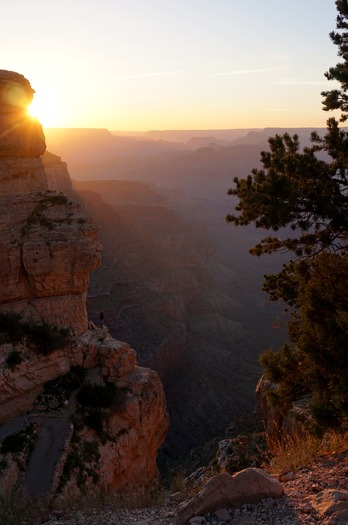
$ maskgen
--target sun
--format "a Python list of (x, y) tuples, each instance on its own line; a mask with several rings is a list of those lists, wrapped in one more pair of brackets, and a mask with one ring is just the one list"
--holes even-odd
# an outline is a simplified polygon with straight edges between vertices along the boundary
[(27, 109), (28, 113), (31, 117), (39, 120), (43, 127), (55, 127), (59, 113), (57, 106), (55, 102), (51, 97), (47, 96), (39, 96), (35, 95), (33, 101)]

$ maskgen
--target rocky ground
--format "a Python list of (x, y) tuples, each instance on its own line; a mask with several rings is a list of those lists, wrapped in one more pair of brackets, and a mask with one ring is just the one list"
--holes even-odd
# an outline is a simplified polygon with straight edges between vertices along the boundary
[[(348, 525), (348, 456), (347, 452), (318, 458), (317, 462), (310, 468), (303, 469), (296, 473), (281, 479), (285, 492), (281, 498), (275, 499), (268, 498), (256, 504), (247, 504), (237, 508), (224, 508), (205, 516), (190, 519), (190, 525), (326, 525)], [(175, 523), (175, 518), (180, 501), (186, 498), (177, 493), (162, 499), (161, 504), (138, 509), (122, 508), (109, 502), (103, 505), (86, 509), (80, 508), (70, 512), (60, 510), (54, 513), (44, 525), (167, 525)]]

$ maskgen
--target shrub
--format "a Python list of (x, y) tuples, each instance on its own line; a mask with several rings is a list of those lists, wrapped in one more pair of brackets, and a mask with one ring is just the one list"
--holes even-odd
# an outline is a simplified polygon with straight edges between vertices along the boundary
[(61, 348), (65, 346), (69, 343), (70, 338), (68, 329), (64, 328), (59, 328), (51, 326), (46, 323), (29, 326), (28, 333), (31, 342), (37, 347), (38, 351), (44, 354), (48, 354), (56, 349)]
[(100, 458), (98, 443), (97, 441), (87, 441), (83, 443), (82, 452), (82, 458), (84, 462), (89, 463), (98, 462)]
[(1, 525), (18, 525), (24, 523), (29, 514), (29, 507), (22, 494), (18, 489), (13, 489), (8, 487), (3, 484), (0, 488), (0, 521)]
[(332, 431), (327, 433), (321, 438), (315, 436), (309, 432), (285, 437), (282, 441), (276, 441), (271, 444), (270, 449), (267, 469), (273, 472), (280, 472), (289, 469), (295, 472), (303, 468), (311, 466), (319, 456), (334, 453), (347, 452), (348, 446), (348, 431)]
[(47, 195), (46, 193), (46, 198), (48, 201), (49, 202), (56, 205), (60, 205), (67, 204), (68, 202), (68, 198), (65, 194), (61, 193), (59, 194), (51, 195)]
[(1, 451), (3, 454), (10, 453), (17, 454), (22, 452), (26, 450), (31, 451), (33, 447), (35, 438), (36, 437), (35, 428), (36, 428), (34, 424), (30, 424), (25, 428), (16, 433), (10, 435), (5, 438), (2, 443), (1, 447)]
[(13, 371), (17, 365), (21, 364), (23, 360), (23, 359), (21, 355), (17, 350), (13, 350), (8, 356), (6, 360), (6, 363), (9, 368)]
[(7, 343), (11, 342), (14, 343), (19, 342), (23, 338), (24, 334), (24, 328), (20, 321), (19, 316), (13, 313), (2, 312), (4, 313), (0, 313), (0, 343)]
[(94, 430), (99, 434), (102, 434), (103, 430), (103, 414), (100, 409), (96, 408), (91, 408), (84, 414), (83, 419), (84, 423), (90, 428)]
[(26, 338), (28, 342), (36, 346), (39, 351), (45, 354), (47, 354), (56, 349), (66, 346), (70, 340), (69, 330), (66, 328), (60, 328), (49, 325), (45, 322), (35, 325), (22, 321), (20, 315), (13, 313), (4, 312), (0, 314), (0, 343), (17, 343), (24, 340)]
[(80, 366), (73, 366), (66, 374), (48, 382), (44, 386), (45, 393), (49, 393), (53, 394), (60, 391), (72, 392), (80, 387), (84, 380), (86, 374), (86, 370)]
[(89, 477), (93, 483), (99, 482), (98, 467), (98, 462), (100, 458), (98, 447), (98, 442), (94, 441), (90, 442), (83, 442), (82, 445), (75, 443), (69, 453), (64, 466), (63, 472), (58, 489), (61, 492), (63, 488), (70, 479), (72, 475), (75, 475), (78, 487), (82, 488), (86, 483)]
[(83, 406), (87, 407), (102, 408), (107, 408), (111, 406), (115, 398), (117, 392), (117, 388), (114, 384), (110, 383), (100, 384), (93, 384), (86, 382), (79, 391), (77, 395), (77, 399), (79, 403)]

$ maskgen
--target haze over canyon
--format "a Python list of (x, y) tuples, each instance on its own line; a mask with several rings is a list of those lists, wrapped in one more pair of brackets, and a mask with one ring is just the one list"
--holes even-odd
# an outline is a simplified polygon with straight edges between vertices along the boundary
[[(262, 130), (157, 131), (121, 135), (107, 130), (81, 129), (45, 129), (48, 148), (67, 163), (73, 189), (85, 202), (100, 227), (104, 249), (102, 267), (92, 274), (88, 300), (89, 317), (97, 323), (100, 310), (104, 312), (105, 322), (114, 338), (128, 342), (135, 349), (140, 363), (158, 371), (164, 385), (171, 421), (170, 429), (165, 448), (170, 457), (181, 455), (223, 431), (228, 424), (255, 407), (255, 387), (261, 373), (258, 363), (258, 354), (270, 347), (276, 348), (284, 337), (285, 320), (278, 305), (270, 303), (262, 288), (263, 274), (270, 273), (281, 264), (280, 258), (254, 258), (247, 252), (262, 235), (254, 228), (236, 228), (225, 223), (225, 215), (233, 210), (235, 202), (226, 194), (234, 176), (244, 176), (259, 165), (260, 151), (266, 148), (268, 136), (283, 130), (266, 129)], [(60, 167), (59, 159), (45, 155), (44, 164)], [(297, 132), (309, 143), (310, 129), (289, 130)]]

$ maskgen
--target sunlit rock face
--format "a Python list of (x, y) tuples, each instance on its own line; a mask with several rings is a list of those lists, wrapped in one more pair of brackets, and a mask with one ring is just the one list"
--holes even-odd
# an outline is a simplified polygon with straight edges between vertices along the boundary
[(14, 72), (0, 69), (0, 157), (37, 157), (43, 154), (46, 148), (44, 136), (41, 125), (36, 119), (30, 118), (27, 110), (33, 98), (34, 91), (29, 82), (24, 76)]
[[(4, 342), (0, 340), (0, 426), (22, 415), (35, 417), (36, 409), (35, 401), (46, 383), (67, 373), (74, 366), (84, 367), (96, 382), (114, 383), (124, 394), (122, 401), (104, 414), (103, 426), (107, 437), (99, 442), (99, 433), (83, 425), (79, 438), (81, 444), (94, 442), (98, 444), (99, 463), (96, 467), (103, 489), (145, 489), (157, 474), (156, 458), (158, 449), (165, 438), (169, 423), (163, 389), (156, 372), (136, 366), (136, 351), (110, 337), (106, 328), (99, 328), (88, 323), (86, 301), (90, 272), (100, 265), (101, 251), (97, 225), (87, 214), (81, 205), (73, 201), (61, 191), (71, 192), (71, 183), (66, 165), (53, 155), (45, 155), (47, 174), (40, 156), (46, 148), (40, 123), (32, 123), (26, 115), (26, 108), (32, 98), (33, 91), (28, 81), (16, 73), (0, 70), (0, 313), (17, 314), (21, 323), (33, 327), (46, 323), (55, 329), (66, 328), (58, 333), (69, 333), (68, 340), (45, 351), (25, 336), (18, 341), (15, 336), (19, 329), (18, 323), (13, 329), (1, 327), (0, 335), (8, 335)], [(59, 462), (41, 475), (44, 480), (59, 479), (69, 450), (73, 445), (68, 439), (64, 448), (59, 448)], [(76, 475), (72, 473), (67, 491), (78, 486)], [(14, 354), (20, 360), (13, 366), (9, 363)], [(51, 417), (59, 421), (59, 412), (53, 410)], [(46, 494), (55, 489), (47, 481)], [(42, 455), (39, 438), (37, 455)], [(52, 438), (52, 446), (58, 441)], [(86, 478), (86, 485), (92, 480)]]
[(101, 258), (101, 245), (98, 239), (98, 229), (94, 221), (88, 217), (79, 205), (49, 186), (41, 156), (45, 150), (45, 140), (40, 123), (28, 117), (27, 108), (32, 100), (34, 91), (27, 80), (18, 73), (0, 70), (0, 257), (0, 310), (14, 312), (29, 322), (37, 323), (44, 322), (59, 327), (69, 327), (73, 333), (79, 334), (88, 328), (86, 298), (90, 272), (99, 266)]

